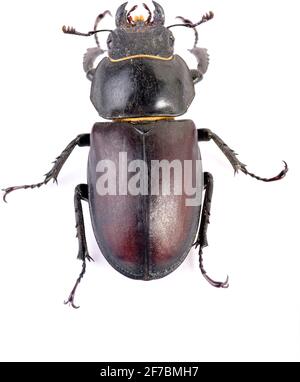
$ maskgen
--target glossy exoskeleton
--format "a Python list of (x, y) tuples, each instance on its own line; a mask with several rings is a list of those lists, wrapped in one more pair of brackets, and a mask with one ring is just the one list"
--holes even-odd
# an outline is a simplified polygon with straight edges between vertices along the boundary
[[(193, 245), (199, 248), (200, 269), (205, 278), (215, 287), (228, 288), (228, 278), (223, 282), (212, 280), (206, 273), (203, 266), (202, 251), (207, 244), (207, 232), (213, 188), (213, 176), (207, 172), (202, 172), (198, 141), (214, 141), (233, 166), (235, 172), (240, 171), (257, 179), (267, 182), (278, 180), (284, 177), (288, 169), (286, 163), (284, 168), (276, 177), (262, 178), (248, 171), (245, 165), (238, 160), (235, 153), (212, 131), (205, 129), (197, 129), (192, 121), (174, 119), (187, 111), (195, 95), (195, 84), (202, 80), (208, 66), (207, 49), (197, 47), (198, 37), (197, 26), (213, 18), (212, 11), (205, 15), (196, 24), (182, 17), (180, 23), (166, 27), (164, 12), (161, 6), (153, 1), (154, 13), (144, 4), (149, 17), (133, 16), (136, 6), (127, 12), (125, 3), (118, 8), (115, 18), (116, 26), (115, 30), (97, 30), (98, 24), (109, 11), (104, 12), (97, 17), (93, 31), (82, 33), (71, 27), (63, 27), (64, 33), (85, 36), (95, 36), (97, 46), (86, 51), (83, 64), (87, 77), (91, 82), (91, 100), (100, 116), (111, 121), (96, 123), (90, 134), (79, 135), (71, 142), (57, 159), (52, 169), (47, 173), (44, 181), (36, 184), (5, 188), (4, 200), (10, 191), (39, 187), (48, 183), (52, 178), (55, 182), (63, 165), (76, 146), (90, 146), (87, 183), (78, 185), (75, 189), (75, 205), (76, 225), (79, 248), (78, 258), (82, 261), (82, 270), (66, 302), (74, 306), (75, 291), (86, 270), (86, 260), (91, 260), (87, 248), (81, 200), (88, 201), (94, 233), (103, 255), (116, 270), (128, 277), (135, 279), (149, 280), (161, 278), (173, 271), (183, 262)], [(146, 187), (146, 192), (137, 194), (115, 193), (100, 194), (98, 189), (99, 163), (111, 163), (117, 169), (115, 175), (119, 183), (122, 174), (119, 167), (120, 153), (126, 153), (128, 162), (141, 161), (150, 167), (153, 161), (166, 161), (184, 166), (186, 162), (191, 164), (191, 169), (187, 174), (191, 183), (196, 184), (199, 203), (187, 205), (186, 200), (188, 196), (185, 192), (165, 194), (161, 191), (156, 194), (151, 193), (149, 182)], [(174, 53), (174, 37), (170, 29), (179, 26), (190, 28), (195, 31), (195, 45), (190, 51), (197, 60), (197, 68), (191, 70), (182, 58)], [(95, 60), (106, 51), (100, 48), (97, 33), (109, 32), (107, 43), (107, 55), (96, 67)], [(150, 173), (144, 172), (140, 181), (144, 184)], [(174, 171), (170, 171), (170, 181), (175, 183)], [(164, 187), (164, 179), (160, 176), (158, 180), (160, 186)]]

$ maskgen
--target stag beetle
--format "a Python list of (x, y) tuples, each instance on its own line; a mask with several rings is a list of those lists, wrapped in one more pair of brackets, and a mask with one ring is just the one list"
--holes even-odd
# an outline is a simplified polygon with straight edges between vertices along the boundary
[[(118, 8), (115, 18), (116, 28), (112, 30), (98, 30), (98, 23), (110, 12), (106, 11), (97, 17), (92, 31), (83, 34), (72, 27), (63, 27), (63, 33), (84, 36), (95, 36), (97, 47), (88, 49), (84, 57), (83, 66), (87, 77), (91, 82), (91, 101), (101, 117), (111, 121), (95, 123), (91, 133), (78, 135), (65, 149), (56, 160), (53, 167), (45, 176), (44, 181), (36, 184), (11, 187), (4, 189), (4, 201), (8, 193), (18, 189), (36, 188), (46, 184), (51, 180), (56, 181), (61, 169), (75, 147), (90, 146), (87, 183), (76, 186), (74, 198), (77, 234), (79, 246), (78, 257), (82, 262), (82, 269), (73, 289), (65, 303), (77, 307), (74, 303), (75, 291), (86, 271), (86, 261), (92, 260), (88, 252), (81, 201), (88, 201), (94, 233), (98, 244), (107, 261), (119, 272), (132, 279), (151, 280), (164, 277), (176, 269), (185, 259), (193, 245), (199, 248), (200, 270), (207, 281), (216, 288), (228, 288), (228, 276), (224, 282), (215, 281), (207, 275), (203, 265), (202, 252), (207, 243), (207, 234), (213, 189), (213, 175), (202, 171), (198, 142), (213, 140), (228, 160), (236, 173), (240, 171), (258, 180), (269, 182), (282, 179), (288, 171), (288, 166), (284, 161), (284, 168), (278, 175), (271, 178), (262, 178), (248, 171), (245, 165), (239, 161), (235, 153), (214, 133), (207, 129), (196, 129), (193, 121), (174, 119), (187, 111), (195, 95), (195, 86), (207, 71), (209, 61), (207, 49), (197, 47), (198, 35), (196, 27), (212, 19), (214, 15), (210, 12), (204, 15), (199, 22), (195, 23), (183, 17), (179, 17), (181, 22), (166, 27), (163, 7), (153, 1), (154, 9), (153, 15), (147, 4), (142, 4), (149, 14), (146, 20), (143, 16), (133, 16), (136, 6), (127, 12), (125, 3)], [(197, 68), (191, 70), (179, 55), (174, 54), (174, 38), (171, 28), (180, 26), (192, 29), (195, 34), (195, 43), (190, 51), (197, 59)], [(196, 185), (197, 203), (186, 203), (191, 194), (186, 189), (180, 193), (177, 186), (182, 186), (183, 178), (175, 179), (175, 172), (184, 168), (184, 180)], [(107, 55), (95, 66), (96, 59), (106, 51), (101, 49), (97, 35), (101, 32), (108, 32), (107, 45)], [(172, 182), (172, 192), (163, 192), (166, 181)], [(163, 163), (169, 164), (168, 178), (164, 179)], [(135, 174), (129, 181), (124, 174), (124, 164), (127, 171)], [(140, 192), (129, 192), (130, 181), (136, 187)], [(153, 162), (156, 166), (156, 177), (152, 178)], [(155, 182), (159, 192), (153, 192), (152, 187)], [(149, 179), (151, 174), (151, 193)], [(134, 179), (139, 174), (139, 180)]]

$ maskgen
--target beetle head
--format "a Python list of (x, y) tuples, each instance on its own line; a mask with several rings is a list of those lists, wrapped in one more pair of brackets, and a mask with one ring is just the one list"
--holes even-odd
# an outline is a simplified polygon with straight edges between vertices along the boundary
[(107, 40), (108, 50), (108, 54), (111, 59), (116, 60), (138, 55), (143, 55), (154, 56), (162, 58), (170, 58), (173, 54), (174, 48), (174, 37), (171, 31), (164, 26), (164, 22), (165, 20), (163, 8), (157, 3), (153, 1), (155, 9), (153, 17), (148, 7), (144, 4), (144, 8), (148, 10), (149, 15), (146, 20), (141, 16), (132, 18), (131, 14), (138, 6), (134, 6), (129, 12), (126, 9), (127, 3), (122, 4), (118, 9), (115, 17), (116, 29), (110, 33)]

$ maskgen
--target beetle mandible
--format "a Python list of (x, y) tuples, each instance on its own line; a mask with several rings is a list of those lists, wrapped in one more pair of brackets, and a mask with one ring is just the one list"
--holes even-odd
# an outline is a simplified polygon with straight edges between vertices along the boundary
[[(235, 152), (228, 147), (219, 136), (207, 129), (196, 129), (193, 121), (174, 119), (187, 111), (195, 95), (195, 84), (201, 81), (208, 68), (209, 59), (206, 49), (198, 47), (198, 33), (196, 28), (213, 18), (213, 12), (206, 13), (196, 24), (181, 16), (180, 22), (166, 27), (163, 7), (153, 0), (154, 13), (143, 3), (149, 17), (133, 16), (136, 6), (127, 11), (125, 2), (118, 9), (115, 17), (116, 29), (97, 29), (100, 21), (110, 12), (106, 11), (97, 17), (92, 32), (82, 33), (71, 27), (63, 27), (63, 33), (84, 36), (94, 36), (97, 47), (86, 50), (83, 65), (86, 76), (91, 82), (91, 101), (101, 117), (110, 121), (95, 123), (91, 133), (78, 135), (62, 152), (41, 183), (4, 188), (4, 201), (9, 193), (15, 190), (40, 187), (51, 180), (56, 181), (61, 169), (75, 147), (90, 146), (87, 183), (76, 186), (74, 198), (77, 236), (79, 245), (78, 257), (82, 262), (82, 269), (66, 302), (76, 308), (74, 301), (76, 289), (86, 271), (86, 261), (92, 260), (88, 252), (82, 208), (82, 200), (89, 202), (92, 225), (97, 242), (104, 256), (115, 269), (124, 275), (133, 279), (152, 280), (166, 276), (177, 268), (187, 256), (192, 246), (198, 247), (200, 270), (207, 281), (216, 288), (228, 288), (228, 276), (224, 282), (214, 280), (207, 275), (203, 265), (202, 251), (207, 244), (207, 234), (213, 189), (213, 175), (202, 171), (198, 142), (213, 140), (228, 160), (236, 173), (240, 171), (258, 180), (269, 182), (282, 179), (289, 169), (284, 161), (284, 170), (272, 178), (262, 178), (248, 171), (245, 165), (238, 160)], [(194, 30), (195, 42), (191, 52), (197, 60), (197, 68), (191, 70), (180, 56), (174, 53), (174, 38), (171, 28), (181, 26)], [(143, 184), (143, 192), (132, 194), (128, 193), (129, 184), (120, 185), (123, 174), (120, 168), (120, 154), (125, 154), (127, 163), (134, 163), (140, 171), (139, 185)], [(191, 167), (185, 174), (190, 182), (197, 185), (198, 203), (187, 205), (187, 192), (176, 193), (175, 164), (182, 170), (187, 162)], [(114, 174), (119, 187), (119, 193), (99, 193), (99, 173), (106, 168), (106, 181), (101, 180), (103, 185), (109, 183), (108, 169), (111, 164), (114, 168)], [(160, 192), (151, 193), (148, 166), (154, 162), (159, 164), (156, 181)], [(174, 186), (169, 195), (162, 192), (165, 180), (161, 166), (164, 161), (169, 164), (168, 179)], [(96, 65), (95, 60), (106, 52), (101, 49), (97, 35), (101, 32), (108, 32), (107, 55)], [(141, 172), (141, 162), (146, 165)]]

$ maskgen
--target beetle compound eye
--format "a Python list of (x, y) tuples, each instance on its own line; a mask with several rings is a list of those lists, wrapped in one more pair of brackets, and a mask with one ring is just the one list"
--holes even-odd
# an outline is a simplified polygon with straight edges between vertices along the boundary
[(170, 45), (173, 46), (175, 41), (175, 40), (174, 36), (170, 36), (169, 41), (170, 41)]
[(107, 46), (110, 50), (112, 47), (112, 38), (108, 38), (107, 42)]

